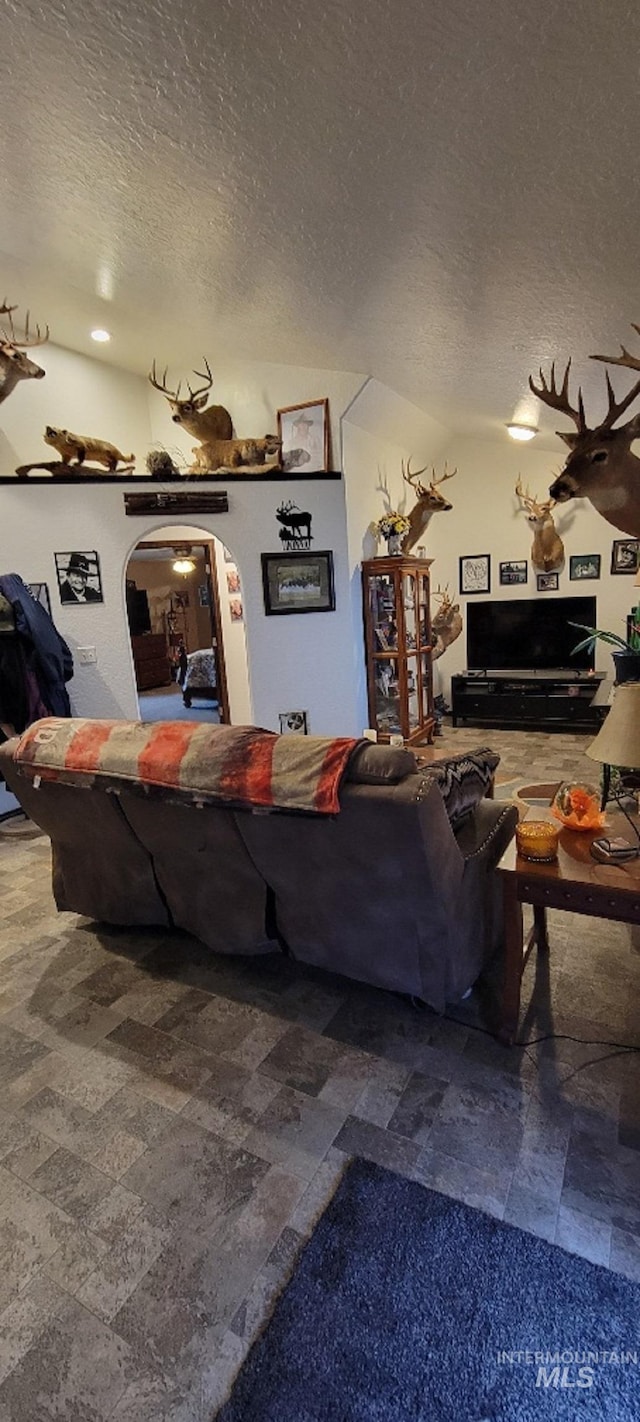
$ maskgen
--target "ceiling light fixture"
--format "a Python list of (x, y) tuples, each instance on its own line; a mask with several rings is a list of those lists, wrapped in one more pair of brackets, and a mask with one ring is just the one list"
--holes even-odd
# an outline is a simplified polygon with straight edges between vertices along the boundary
[(191, 545), (176, 547), (174, 551), (176, 555), (175, 560), (172, 565), (173, 571), (186, 577), (190, 573), (194, 571), (196, 567), (195, 561), (191, 555)]
[(111, 337), (110, 333), (106, 330), (102, 328), (95, 328), (90, 333), (93, 340), (100, 343), (105, 343), (110, 341)]
[(507, 424), (506, 428), (509, 434), (512, 439), (523, 442), (533, 439), (539, 432), (537, 427), (521, 423), (514, 422)]

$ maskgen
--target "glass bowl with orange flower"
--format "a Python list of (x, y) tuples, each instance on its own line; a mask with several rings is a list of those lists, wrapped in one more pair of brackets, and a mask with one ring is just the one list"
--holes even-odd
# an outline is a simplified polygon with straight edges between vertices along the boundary
[(569, 828), (584, 831), (591, 831), (600, 829), (606, 825), (606, 818), (600, 807), (600, 795), (594, 786), (580, 782), (565, 782), (559, 786), (552, 803), (551, 812), (563, 824)]

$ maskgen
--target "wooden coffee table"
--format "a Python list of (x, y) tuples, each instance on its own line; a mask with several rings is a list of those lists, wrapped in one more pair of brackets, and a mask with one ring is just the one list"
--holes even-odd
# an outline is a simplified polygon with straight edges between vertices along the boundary
[[(546, 953), (549, 949), (547, 914), (549, 908), (563, 909), (579, 914), (632, 924), (640, 924), (640, 858), (617, 865), (602, 864), (590, 857), (590, 845), (597, 836), (621, 836), (633, 842), (633, 831), (621, 812), (607, 813), (608, 829), (594, 832), (561, 829), (558, 859), (551, 863), (538, 863), (519, 857), (514, 839), (508, 846), (497, 867), (503, 894), (505, 955), (501, 1008), (498, 1035), (505, 1044), (512, 1045), (518, 1030), (522, 973), (533, 947)], [(525, 942), (523, 927), (523, 907), (525, 903), (533, 906), (534, 923)], [(554, 820), (549, 811), (536, 809), (531, 818)]]

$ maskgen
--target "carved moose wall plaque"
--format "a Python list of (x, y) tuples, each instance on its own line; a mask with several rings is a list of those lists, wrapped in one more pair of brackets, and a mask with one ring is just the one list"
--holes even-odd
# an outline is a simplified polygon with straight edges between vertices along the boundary
[[(608, 410), (604, 419), (594, 428), (587, 427), (582, 390), (578, 390), (577, 404), (573, 406), (570, 401), (569, 382), (571, 363), (569, 359), (561, 384), (557, 386), (554, 364), (548, 382), (540, 369), (540, 385), (529, 378), (530, 389), (543, 403), (569, 417), (576, 426), (576, 433), (558, 431), (559, 436), (570, 448), (563, 471), (548, 490), (552, 499), (563, 502), (575, 497), (586, 497), (611, 525), (634, 538), (640, 538), (640, 459), (630, 451), (632, 442), (640, 437), (640, 412), (615, 429), (616, 421), (627, 411), (640, 393), (640, 377), (620, 400), (616, 400), (608, 371), (606, 375)], [(640, 373), (640, 357), (633, 355), (622, 346), (620, 356), (595, 355), (590, 358)], [(634, 330), (640, 334), (640, 326), (632, 323)]]

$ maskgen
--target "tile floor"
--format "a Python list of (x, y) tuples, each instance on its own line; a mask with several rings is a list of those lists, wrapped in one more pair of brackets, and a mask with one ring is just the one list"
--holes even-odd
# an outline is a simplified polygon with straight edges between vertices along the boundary
[[(270, 958), (249, 962), (215, 959), (186, 935), (111, 930), (54, 909), (49, 886), (48, 841), (0, 836), (0, 1422), (210, 1422), (351, 1153), (364, 1155), (640, 1280), (640, 1056), (561, 1040), (509, 1051), (473, 1029), (474, 1003), (466, 1007), (464, 1025), (416, 1009), (398, 998)], [(554, 914), (549, 969), (529, 965), (522, 1030), (530, 1037), (552, 1030), (592, 1039), (640, 1043), (640, 945), (625, 927)], [(446, 730), (451, 750), (489, 742), (502, 752), (502, 780), (594, 775), (579, 736)]]

